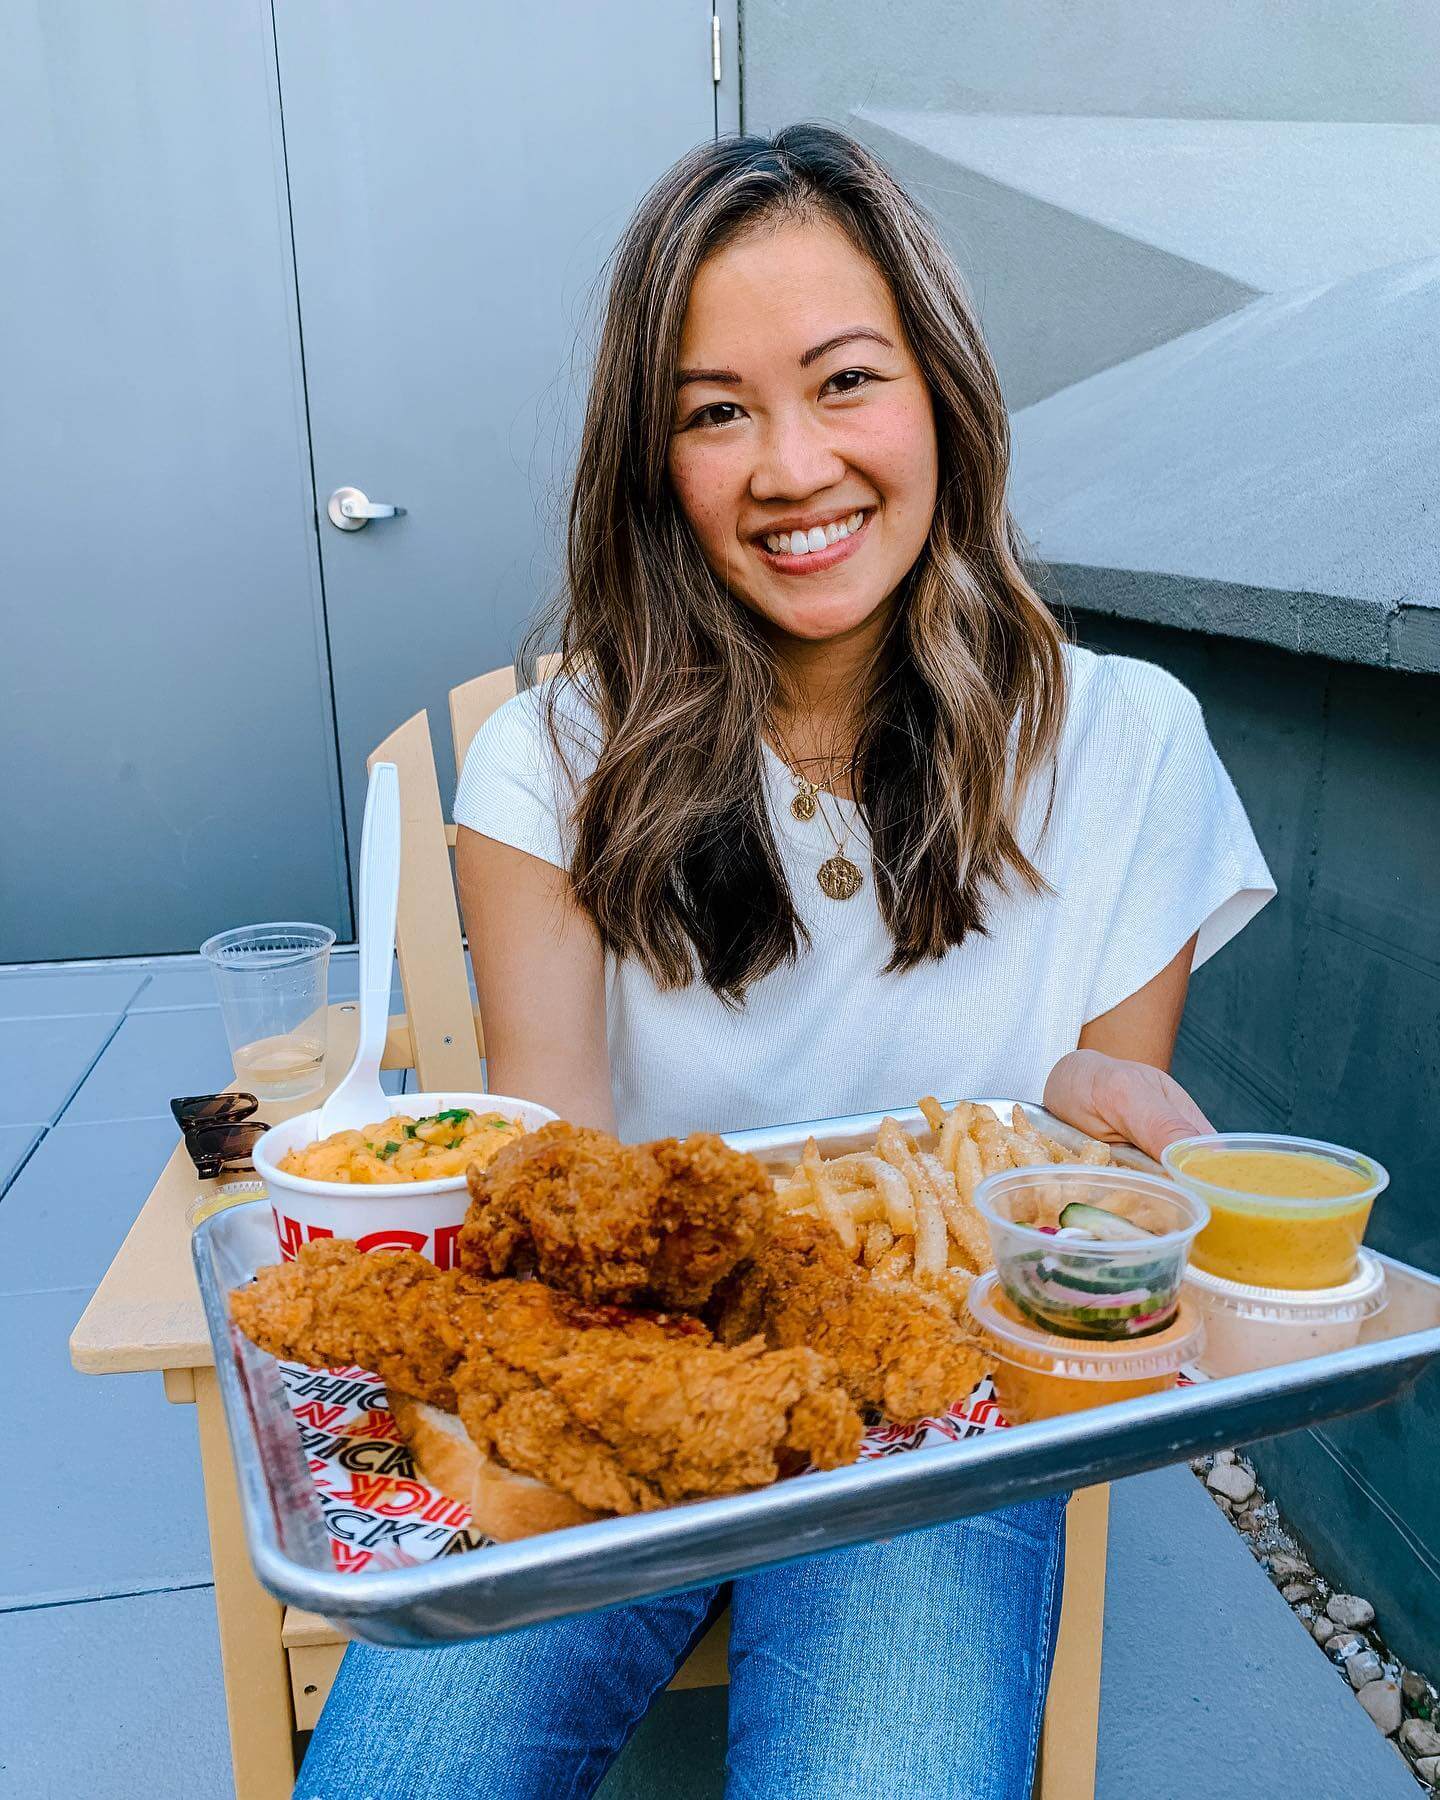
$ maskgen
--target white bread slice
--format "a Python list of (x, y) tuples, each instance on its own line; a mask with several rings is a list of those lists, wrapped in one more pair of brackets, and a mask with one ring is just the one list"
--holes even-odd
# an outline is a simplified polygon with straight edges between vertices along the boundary
[(600, 1515), (586, 1510), (567, 1495), (542, 1482), (507, 1469), (479, 1451), (466, 1432), (458, 1416), (411, 1397), (391, 1391), (389, 1398), (395, 1422), (411, 1451), (421, 1480), (471, 1509), (473, 1529), (501, 1542), (594, 1521)]

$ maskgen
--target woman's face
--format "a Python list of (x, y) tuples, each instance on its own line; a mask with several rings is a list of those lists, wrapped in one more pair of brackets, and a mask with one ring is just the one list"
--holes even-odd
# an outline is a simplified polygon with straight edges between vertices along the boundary
[(937, 443), (929, 391), (903, 333), (888, 282), (835, 225), (819, 221), (758, 229), (718, 252), (701, 267), (692, 289), (682, 333), (669, 470), (678, 499), (712, 570), (754, 612), (783, 634), (816, 643), (848, 635), (875, 621), (926, 543), (937, 494)]

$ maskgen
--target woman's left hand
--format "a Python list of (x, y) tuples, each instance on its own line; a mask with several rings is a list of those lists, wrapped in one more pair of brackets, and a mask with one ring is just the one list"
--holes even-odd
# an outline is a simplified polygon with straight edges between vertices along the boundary
[(1189, 1094), (1167, 1073), (1148, 1064), (1120, 1059), (1095, 1050), (1079, 1049), (1059, 1059), (1047, 1081), (1042, 1103), (1049, 1112), (1104, 1142), (1130, 1142), (1156, 1159), (1168, 1144), (1182, 1137), (1211, 1133), (1214, 1129)]

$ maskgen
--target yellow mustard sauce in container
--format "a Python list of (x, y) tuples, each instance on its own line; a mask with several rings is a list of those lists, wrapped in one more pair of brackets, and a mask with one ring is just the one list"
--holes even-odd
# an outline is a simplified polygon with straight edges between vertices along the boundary
[(1225, 1280), (1269, 1288), (1304, 1290), (1338, 1287), (1352, 1280), (1373, 1201), (1388, 1183), (1388, 1173), (1372, 1157), (1326, 1142), (1269, 1134), (1219, 1134), (1179, 1140), (1166, 1148), (1161, 1159), (1172, 1180), (1208, 1205), (1211, 1219), (1193, 1244), (1191, 1265)]

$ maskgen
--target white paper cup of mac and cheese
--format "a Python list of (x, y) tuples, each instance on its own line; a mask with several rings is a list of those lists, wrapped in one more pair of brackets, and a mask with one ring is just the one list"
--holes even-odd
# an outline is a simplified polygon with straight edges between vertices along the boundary
[(360, 1132), (338, 1133), (320, 1141), (320, 1109), (308, 1111), (269, 1129), (257, 1142), (252, 1153), (255, 1170), (268, 1185), (282, 1260), (292, 1260), (302, 1245), (318, 1238), (352, 1238), (361, 1251), (410, 1248), (447, 1270), (454, 1265), (456, 1242), (469, 1202), (466, 1168), (483, 1162), (518, 1135), (555, 1119), (556, 1114), (534, 1102), (495, 1094), (428, 1092), (394, 1097), (392, 1116)]

